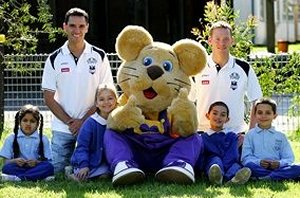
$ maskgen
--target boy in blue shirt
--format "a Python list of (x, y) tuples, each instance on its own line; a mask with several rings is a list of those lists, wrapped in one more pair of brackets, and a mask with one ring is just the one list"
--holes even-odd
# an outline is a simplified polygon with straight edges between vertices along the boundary
[(242, 155), (242, 162), (245, 166), (250, 168), (252, 172), (252, 177), (259, 179), (275, 180), (294, 179), (299, 178), (300, 174), (300, 165), (293, 165), (294, 159), (294, 155), (290, 145), (286, 136), (281, 132), (276, 130), (272, 125), (272, 121), (277, 117), (276, 108), (277, 106), (275, 101), (269, 98), (263, 98), (257, 101), (256, 101), (254, 109), (255, 111), (255, 117), (258, 123), (256, 127), (252, 129), (246, 134), (243, 146)]
[(223, 181), (223, 176), (227, 184), (243, 184), (248, 181), (251, 175), (250, 168), (242, 167), (239, 161), (238, 142), (238, 138), (237, 134), (233, 132), (229, 132), (224, 129), (224, 124), (229, 121), (229, 108), (224, 102), (218, 101), (210, 105), (208, 112), (206, 116), (210, 123), (210, 129), (202, 134), (204, 145), (204, 170), (208, 177), (210, 182), (214, 184), (221, 185)]

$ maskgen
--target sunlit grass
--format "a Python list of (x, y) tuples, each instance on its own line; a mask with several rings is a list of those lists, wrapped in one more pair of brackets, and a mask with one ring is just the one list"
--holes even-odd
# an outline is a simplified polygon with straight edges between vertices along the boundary
[[(300, 43), (290, 43), (292, 44), (288, 44), (288, 53), (293, 53), (291, 52), (299, 51), (300, 53)], [(265, 46), (254, 46), (252, 50), (251, 49), (251, 53), (254, 53), (267, 52), (267, 47)], [(278, 52), (277, 45), (275, 45), (275, 51)]]

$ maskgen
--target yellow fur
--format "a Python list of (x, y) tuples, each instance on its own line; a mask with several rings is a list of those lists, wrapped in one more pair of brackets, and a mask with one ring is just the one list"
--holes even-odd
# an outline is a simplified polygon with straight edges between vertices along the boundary
[(185, 137), (194, 133), (197, 128), (197, 116), (195, 106), (187, 97), (191, 87), (190, 76), (194, 75), (202, 71), (207, 62), (207, 54), (203, 46), (197, 42), (189, 39), (183, 39), (172, 45), (160, 42), (154, 42), (148, 31), (139, 26), (126, 26), (117, 37), (116, 46), (116, 51), (118, 55), (123, 61), (118, 70), (117, 77), (118, 84), (124, 93), (121, 97), (121, 106), (114, 110), (108, 118), (108, 127), (120, 132), (132, 127), (136, 133), (140, 133), (139, 126), (143, 123), (158, 123), (163, 122), (157, 118), (162, 110), (167, 110), (171, 122), (172, 131), (168, 133), (175, 133)]

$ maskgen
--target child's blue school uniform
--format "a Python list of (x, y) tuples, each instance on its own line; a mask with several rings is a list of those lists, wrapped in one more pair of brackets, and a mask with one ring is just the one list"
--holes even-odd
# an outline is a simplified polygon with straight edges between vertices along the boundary
[(239, 161), (238, 142), (238, 136), (233, 132), (228, 132), (222, 131), (216, 132), (210, 129), (210, 130), (206, 132), (201, 134), (203, 140), (204, 146), (204, 170), (207, 176), (210, 167), (214, 164), (216, 164), (220, 167), (225, 180), (229, 180), (234, 177), (238, 170), (240, 170), (242, 167)]
[[(34, 167), (23, 166), (22, 168), (15, 163), (5, 163), (2, 169), (2, 173), (10, 175), (15, 175), (22, 180), (29, 180), (33, 181), (38, 180), (45, 179), (46, 177), (54, 175), (54, 170), (53, 166), (50, 162), (52, 158), (50, 145), (47, 137), (43, 135), (42, 139), (44, 146), (44, 155), (47, 160), (39, 163)], [(18, 130), (17, 140), (19, 145), (20, 151), (19, 157), (28, 160), (36, 160), (40, 158), (39, 153), (38, 155), (40, 139), (38, 131), (36, 131), (32, 134), (28, 136), (23, 133), (21, 129)], [(13, 143), (15, 134), (10, 134), (6, 139), (0, 152), (0, 156), (6, 159), (14, 159), (13, 147)]]
[(109, 168), (106, 162), (106, 159), (104, 153), (104, 148), (103, 141), (104, 133), (106, 129), (106, 120), (97, 113), (95, 113), (88, 118), (84, 123), (80, 130), (79, 135), (77, 141), (77, 145), (71, 158), (71, 164), (74, 169), (75, 175), (81, 168), (88, 167), (90, 170), (89, 178), (106, 174), (110, 174)]
[[(300, 165), (293, 165), (294, 159), (294, 155), (291, 147), (286, 136), (281, 132), (277, 131), (274, 127), (267, 129), (262, 129), (257, 126), (247, 132), (244, 140), (242, 154), (242, 162), (245, 166), (250, 168), (252, 172), (252, 177), (270, 179), (275, 180), (294, 179), (300, 177)], [(260, 161), (264, 159), (271, 160), (275, 160), (280, 162), (280, 167), (275, 170), (266, 169), (260, 166)]]

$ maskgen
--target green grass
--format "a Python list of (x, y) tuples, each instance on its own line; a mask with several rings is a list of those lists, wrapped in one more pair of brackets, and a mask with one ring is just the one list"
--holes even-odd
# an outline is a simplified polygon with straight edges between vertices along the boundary
[[(292, 44), (288, 44), (288, 53), (291, 53), (296, 51), (300, 51), (300, 43), (290, 43)], [(251, 53), (263, 52), (267, 52), (267, 47), (265, 46), (254, 46), (252, 50), (251, 49)], [(276, 53), (278, 51), (277, 46), (276, 44), (275, 49)]]
[[(176, 197), (191, 198), (195, 197), (216, 198), (220, 197), (225, 198), (238, 198), (242, 197), (249, 198), (255, 197), (260, 198), (280, 198), (284, 197), (293, 198), (299, 197), (300, 191), (300, 182), (287, 181), (281, 182), (251, 181), (244, 185), (236, 186), (213, 186), (209, 184), (206, 178), (197, 176), (196, 183), (188, 186), (172, 184), (163, 184), (155, 181), (153, 175), (149, 175), (144, 183), (131, 186), (114, 188), (111, 184), (111, 180), (109, 179), (94, 181), (90, 181), (85, 183), (81, 183), (65, 180), (62, 175), (58, 175), (55, 181), (47, 182), (42, 181), (36, 182), (22, 182), (18, 183), (6, 182), (0, 182), (0, 198), (11, 198), (31, 198), (35, 197), (48, 198), (95, 198), (99, 197), (108, 198), (117, 198), (121, 197), (125, 198), (172, 197)], [(296, 157), (296, 161), (300, 162), (300, 143), (295, 141), (292, 144)], [(6, 129), (0, 142), (0, 146), (10, 130)], [(49, 130), (45, 130), (46, 134), (50, 136)]]
[(172, 184), (161, 184), (150, 178), (141, 184), (120, 188), (112, 188), (109, 180), (94, 182), (88, 182), (83, 184), (62, 180), (45, 183), (46, 182), (37, 182), (7, 183), (0, 184), (0, 197), (35, 197), (52, 198), (67, 197), (71, 198), (92, 197), (102, 197), (109, 198), (126, 197), (130, 198), (139, 197), (186, 197), (204, 197), (208, 198), (215, 197), (260, 197), (258, 198), (267, 197), (271, 197), (276, 198), (287, 197), (291, 198), (298, 197), (299, 191), (299, 183), (289, 182), (263, 182), (259, 181), (255, 182), (250, 182), (244, 185), (227, 187), (218, 187), (209, 185), (206, 181), (198, 180), (197, 183), (189, 186), (185, 186)]

